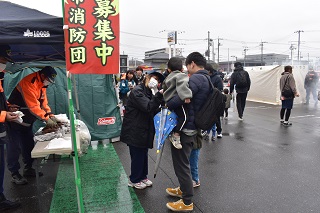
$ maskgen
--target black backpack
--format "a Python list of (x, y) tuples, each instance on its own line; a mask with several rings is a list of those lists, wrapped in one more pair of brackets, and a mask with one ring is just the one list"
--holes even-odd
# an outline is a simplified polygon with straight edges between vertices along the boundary
[(237, 76), (236, 87), (238, 88), (242, 88), (247, 87), (247, 77), (245, 71), (241, 70), (242, 71), (239, 71)]
[(211, 86), (211, 90), (207, 100), (198, 112), (196, 112), (195, 117), (195, 123), (196, 127), (203, 130), (207, 130), (211, 129), (214, 124), (215, 123), (220, 119), (220, 115), (222, 114), (225, 107), (224, 94), (223, 96), (222, 92), (215, 88), (214, 87), (209, 77), (205, 75), (204, 75), (208, 80)]

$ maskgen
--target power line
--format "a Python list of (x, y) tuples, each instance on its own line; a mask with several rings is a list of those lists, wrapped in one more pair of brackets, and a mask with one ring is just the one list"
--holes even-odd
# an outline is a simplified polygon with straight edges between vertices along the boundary
[(163, 40), (167, 38), (152, 36), (144, 35), (132, 33), (121, 31), (119, 32), (122, 33), (132, 35), (143, 37), (154, 38), (158, 39), (162, 39)]

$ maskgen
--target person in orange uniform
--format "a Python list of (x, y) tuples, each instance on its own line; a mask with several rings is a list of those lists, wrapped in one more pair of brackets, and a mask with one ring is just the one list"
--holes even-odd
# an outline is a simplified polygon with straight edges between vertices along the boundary
[[(9, 138), (8, 137), (6, 121), (15, 121), (18, 117), (17, 115), (11, 112), (8, 112), (8, 108), (2, 85), (0, 80), (0, 112), (1, 110), (0, 117), (0, 212), (7, 210), (14, 209), (22, 205), (18, 202), (7, 200), (4, 194), (4, 188), (3, 184), (4, 182), (5, 164), (5, 160), (4, 153), (5, 145), (7, 142)], [(4, 70), (8, 61), (12, 63), (12, 60), (9, 54), (10, 54), (10, 47), (7, 45), (0, 45), (0, 73), (3, 73)]]
[[(47, 87), (54, 82), (57, 72), (51, 66), (46, 66), (40, 71), (28, 75), (21, 80), (11, 94), (8, 100), (10, 104), (12, 104), (20, 106), (20, 111), (24, 112), (23, 123), (12, 123), (12, 129), (16, 132), (12, 136), (12, 141), (8, 146), (8, 155), (7, 160), (8, 164), (8, 168), (12, 175), (12, 182), (19, 185), (27, 184), (27, 179), (24, 177), (35, 177), (36, 173), (34, 168), (32, 168), (33, 159), (31, 157), (31, 152), (34, 147), (33, 133), (32, 128), (33, 123), (38, 119), (45, 122), (47, 127), (52, 128), (57, 126), (57, 121), (48, 104), (46, 92)], [(23, 177), (19, 172), (20, 167), (19, 160), (20, 153), (22, 155), (24, 164)], [(43, 173), (39, 172), (39, 176), (43, 176)]]

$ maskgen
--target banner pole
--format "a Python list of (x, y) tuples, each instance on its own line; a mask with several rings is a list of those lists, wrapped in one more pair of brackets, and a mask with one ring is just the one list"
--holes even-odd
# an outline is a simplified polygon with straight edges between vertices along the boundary
[[(70, 124), (71, 135), (72, 147), (72, 153), (74, 169), (75, 180), (77, 197), (78, 208), (78, 212), (80, 213), (84, 213), (84, 209), (83, 198), (81, 182), (80, 169), (79, 165), (78, 152), (75, 125), (75, 119), (74, 108), (72, 98), (71, 74), (66, 70), (67, 83), (68, 97), (68, 101)], [(64, 8), (64, 4), (66, 0), (62, 0), (63, 23), (64, 26), (64, 15), (65, 13)]]
[(71, 75), (67, 70), (68, 87), (68, 91), (69, 109), (70, 124), (71, 132), (72, 146), (73, 154), (72, 152), (75, 176), (75, 180), (77, 195), (78, 205), (78, 209), (80, 213), (84, 213), (84, 208), (82, 190), (80, 172), (77, 143), (75, 125), (75, 119), (74, 108), (72, 98), (71, 76)]

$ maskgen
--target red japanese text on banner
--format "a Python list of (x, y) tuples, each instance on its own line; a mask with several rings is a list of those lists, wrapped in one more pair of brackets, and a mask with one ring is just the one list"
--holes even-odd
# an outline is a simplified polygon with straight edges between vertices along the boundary
[(65, 0), (64, 4), (65, 18), (64, 18), (66, 61), (67, 70), (72, 73), (79, 74), (115, 74), (119, 73), (119, 42), (120, 38), (119, 23), (119, 0)]

